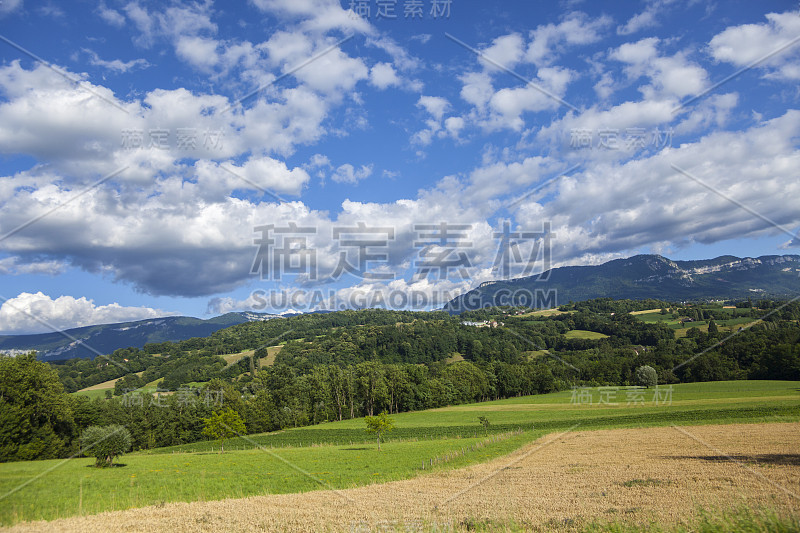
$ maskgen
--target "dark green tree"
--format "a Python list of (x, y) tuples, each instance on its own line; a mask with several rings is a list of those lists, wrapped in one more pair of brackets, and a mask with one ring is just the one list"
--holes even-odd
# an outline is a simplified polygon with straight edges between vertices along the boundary
[(14, 357), (0, 356), (0, 461), (28, 460), (61, 457), (64, 453), (76, 431), (69, 400), (57, 375), (48, 364), (37, 361), (35, 351), (27, 354)]
[(239, 415), (230, 408), (227, 408), (220, 412), (213, 411), (211, 417), (204, 419), (204, 425), (203, 434), (220, 442), (221, 449), (221, 453), (224, 453), (224, 441), (235, 436), (242, 435), (246, 433), (245, 423)]
[(91, 426), (85, 429), (81, 435), (81, 448), (84, 454), (96, 457), (96, 467), (112, 467), (114, 458), (120, 456), (129, 450), (131, 446), (131, 434), (126, 428), (120, 425), (110, 425), (105, 427), (95, 426)]

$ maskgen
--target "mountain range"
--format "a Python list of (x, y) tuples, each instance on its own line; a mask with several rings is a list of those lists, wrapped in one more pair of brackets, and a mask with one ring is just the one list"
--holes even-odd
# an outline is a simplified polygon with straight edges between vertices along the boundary
[(246, 322), (281, 318), (281, 315), (247, 312), (231, 312), (206, 320), (184, 316), (173, 316), (129, 322), (95, 325), (70, 329), (60, 332), (23, 335), (12, 335), (0, 336), (0, 352), (14, 354), (36, 350), (39, 359), (52, 361), (76, 358), (93, 358), (99, 354), (109, 354), (118, 348), (135, 347), (141, 348), (147, 343), (184, 340), (194, 337), (204, 337), (224, 328)]
[[(604, 297), (619, 299), (657, 299), (669, 301), (726, 300), (753, 298), (790, 298), (800, 295), (800, 255), (774, 255), (751, 258), (723, 256), (708, 260), (674, 261), (659, 255), (638, 255), (625, 259), (613, 260), (600, 265), (556, 267), (536, 276), (486, 282), (447, 303), (443, 309), (453, 314), (493, 305), (524, 305), (534, 308), (551, 308), (571, 302)], [(147, 343), (183, 340), (194, 337), (205, 337), (221, 329), (246, 322), (278, 319), (287, 315), (247, 312), (233, 312), (205, 320), (186, 316), (168, 317), (121, 323), (88, 326), (50, 333), (0, 336), (0, 352), (11, 354), (36, 350), (40, 359), (51, 361), (108, 354), (119, 348), (142, 347)]]
[(723, 256), (708, 260), (674, 261), (659, 255), (638, 255), (629, 258), (613, 260), (597, 266), (570, 266), (553, 268), (539, 275), (513, 279), (486, 282), (447, 303), (444, 309), (452, 314), (494, 305), (524, 305), (535, 308), (549, 308), (575, 301), (604, 297), (619, 299), (657, 299), (670, 301), (756, 299), (765, 298), (790, 298), (800, 295), (800, 255), (772, 255), (755, 258), (742, 258), (731, 256)]

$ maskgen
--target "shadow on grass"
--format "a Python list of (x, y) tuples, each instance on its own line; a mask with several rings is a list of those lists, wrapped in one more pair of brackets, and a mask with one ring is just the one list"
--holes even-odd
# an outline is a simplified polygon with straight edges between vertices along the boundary
[(128, 466), (126, 465), (128, 464), (118, 463), (114, 463), (113, 465), (107, 466), (98, 466), (94, 463), (92, 463), (85, 466), (88, 468), (94, 468), (100, 470), (102, 470), (110, 468), (120, 468)]

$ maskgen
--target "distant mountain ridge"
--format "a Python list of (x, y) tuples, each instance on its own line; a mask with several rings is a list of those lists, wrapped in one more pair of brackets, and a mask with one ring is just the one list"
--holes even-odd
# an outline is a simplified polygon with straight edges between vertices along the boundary
[(69, 329), (64, 331), (38, 334), (0, 336), (0, 352), (12, 354), (36, 350), (39, 359), (52, 361), (74, 358), (93, 358), (99, 354), (109, 354), (115, 350), (132, 346), (141, 348), (148, 343), (185, 340), (194, 337), (204, 337), (224, 328), (246, 322), (282, 318), (279, 315), (249, 312), (231, 312), (207, 320), (183, 316), (173, 316), (129, 322), (95, 325)]
[[(750, 258), (723, 256), (714, 259), (691, 261), (674, 261), (659, 255), (638, 255), (625, 259), (617, 259), (600, 265), (557, 267), (540, 276), (486, 282), (447, 303), (443, 309), (454, 314), (491, 305), (526, 305), (530, 307), (553, 307), (575, 301), (604, 297), (619, 299), (658, 299), (670, 301), (759, 298), (790, 298), (800, 295), (800, 255), (775, 255)], [(99, 354), (108, 354), (119, 348), (142, 347), (146, 344), (208, 336), (221, 329), (241, 323), (282, 318), (300, 313), (273, 314), (249, 312), (233, 312), (205, 320), (186, 316), (158, 318), (129, 322), (88, 326), (50, 333), (0, 336), (0, 352), (15, 353), (36, 350), (40, 359), (52, 361), (76, 358), (92, 358)], [(514, 301), (514, 296), (521, 296), (521, 301)]]
[(447, 303), (443, 309), (454, 314), (491, 305), (527, 305), (531, 307), (552, 307), (574, 301), (605, 297), (620, 299), (659, 299), (672, 301), (776, 297), (792, 297), (800, 295), (800, 255), (773, 255), (754, 258), (741, 258), (728, 255), (706, 260), (686, 261), (674, 261), (659, 255), (638, 255), (625, 259), (618, 259), (596, 266), (570, 266), (553, 268), (543, 274), (522, 278), (487, 282)]

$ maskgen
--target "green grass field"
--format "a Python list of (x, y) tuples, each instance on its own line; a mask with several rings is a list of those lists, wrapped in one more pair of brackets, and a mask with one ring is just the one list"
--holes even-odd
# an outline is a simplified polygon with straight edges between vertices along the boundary
[[(676, 337), (684, 337), (690, 328), (696, 327), (707, 334), (708, 326), (705, 321), (693, 322), (682, 324), (678, 319), (674, 319), (671, 314), (662, 315), (658, 309), (644, 312), (633, 312), (637, 319), (650, 323), (661, 323), (675, 330)], [(715, 313), (726, 314), (732, 318), (721, 319), (715, 321), (720, 331), (732, 332), (748, 324), (752, 323), (757, 319), (750, 317), (732, 317), (732, 310), (724, 309), (716, 309)]]
[[(459, 467), (503, 455), (545, 434), (574, 428), (583, 430), (689, 424), (755, 422), (783, 422), (800, 420), (800, 382), (772, 381), (741, 381), (685, 384), (660, 389), (660, 404), (653, 401), (654, 391), (635, 388), (591, 388), (394, 415), (396, 427), (379, 453), (374, 440), (365, 433), (362, 418), (234, 439), (225, 443), (226, 453), (217, 454), (218, 443), (206, 442), (124, 455), (120, 461), (126, 466), (109, 469), (92, 468), (93, 459), (84, 458), (0, 464), (0, 524), (6, 525), (22, 521), (63, 517), (157, 504), (161, 502), (210, 500), (259, 494), (295, 492), (326, 488), (343, 488), (412, 477), (438, 469)], [(478, 416), (486, 416), (492, 424), (486, 434), (478, 422)]]
[(584, 339), (595, 340), (608, 338), (608, 335), (602, 334), (602, 333), (584, 330), (570, 330), (565, 333), (565, 338), (576, 339)]
[[(98, 398), (105, 398), (107, 390), (113, 392), (114, 388), (112, 384), (112, 387), (99, 389), (86, 389), (74, 392), (75, 395), (83, 395), (87, 396), (91, 399)], [(159, 378), (138, 389), (138, 390), (145, 393), (156, 393), (158, 390), (158, 383), (163, 378)], [(186, 386), (197, 386), (202, 384), (196, 383), (187, 383)]]

